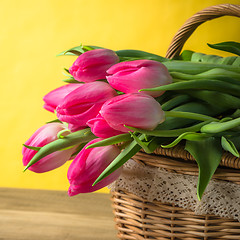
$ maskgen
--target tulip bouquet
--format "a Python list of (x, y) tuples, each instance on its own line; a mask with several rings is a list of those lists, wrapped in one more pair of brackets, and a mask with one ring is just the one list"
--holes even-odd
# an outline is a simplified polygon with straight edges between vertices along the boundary
[[(70, 184), (68, 194), (72, 196), (77, 194), (95, 191), (111, 183), (121, 175), (122, 165), (138, 152), (142, 150), (150, 154), (158, 147), (169, 148), (179, 144), (185, 144), (185, 148), (196, 160), (199, 167), (198, 194), (199, 200), (220, 162), (224, 150), (239, 158), (240, 138), (240, 60), (239, 56), (224, 57), (193, 52), (185, 50), (178, 59), (171, 60), (151, 53), (135, 50), (123, 50), (115, 51), (94, 46), (80, 46), (70, 49), (59, 54), (75, 56), (76, 60), (69, 69), (65, 69), (68, 79), (64, 80), (66, 84), (50, 92), (44, 96), (44, 108), (56, 115), (56, 119), (39, 128), (26, 142), (23, 147), (23, 163), (26, 169), (39, 173), (49, 171), (59, 167), (69, 160), (72, 160), (67, 176)], [(209, 46), (240, 55), (240, 43), (232, 42), (226, 42)]]

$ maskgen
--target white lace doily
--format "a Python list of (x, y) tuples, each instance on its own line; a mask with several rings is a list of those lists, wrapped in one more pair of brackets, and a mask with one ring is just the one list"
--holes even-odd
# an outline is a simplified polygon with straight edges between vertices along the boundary
[(197, 215), (208, 214), (212, 214), (217, 216), (240, 220), (240, 185), (224, 181), (215, 180), (211, 180), (200, 202), (197, 198), (197, 177), (193, 176), (167, 172), (166, 170), (159, 168), (154, 168), (147, 166), (143, 166), (130, 159), (124, 166), (122, 175), (113, 183), (108, 187), (112, 190), (123, 189), (149, 201), (157, 200), (163, 203), (169, 203), (187, 209), (194, 211)]

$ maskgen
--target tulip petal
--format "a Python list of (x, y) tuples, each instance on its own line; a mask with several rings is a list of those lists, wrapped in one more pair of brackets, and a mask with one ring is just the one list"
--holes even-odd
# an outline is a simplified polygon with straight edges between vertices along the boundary
[[(172, 82), (172, 78), (167, 69), (162, 63), (156, 61), (150, 60), (136, 60), (134, 61), (130, 61), (117, 63), (107, 70), (108, 75), (106, 76), (107, 80), (112, 87), (122, 92), (127, 93), (137, 93), (140, 89), (157, 87), (168, 84)], [(143, 92), (146, 94), (156, 97), (162, 95), (165, 91), (160, 91), (156, 92)]]
[(119, 62), (119, 58), (114, 51), (107, 49), (93, 49), (95, 50), (88, 51), (80, 55), (69, 69), (69, 71), (74, 78), (78, 81), (83, 82), (91, 82), (102, 79), (105, 79), (106, 75), (106, 70), (110, 68), (110, 67), (118, 62)]
[(108, 84), (104, 82), (96, 82), (88, 83), (84, 84), (70, 93), (63, 99), (62, 103), (57, 106), (56, 110), (58, 118), (62, 121), (72, 124), (72, 128), (77, 129), (87, 126), (87, 121), (91, 119), (96, 117), (105, 101), (112, 98), (117, 95), (116, 91)]
[(85, 146), (79, 153), (75, 158), (71, 164), (68, 171), (68, 178), (70, 185), (68, 193), (71, 196), (81, 193), (92, 192), (104, 187), (112, 182), (117, 178), (118, 178), (121, 173), (121, 168), (116, 171), (103, 181), (97, 185), (93, 186), (92, 185), (95, 180), (99, 175), (112, 161), (119, 153), (120, 155), (120, 150), (115, 146), (108, 146), (90, 149), (86, 149), (86, 147), (101, 140), (102, 139), (94, 139)]
[(65, 125), (60, 123), (50, 123), (43, 126), (34, 133), (25, 143), (22, 151), (23, 155), (23, 165), (30, 170), (35, 172), (40, 173), (52, 170), (59, 167), (65, 163), (71, 156), (75, 149), (70, 149), (64, 150), (60, 152), (53, 152), (41, 157), (38, 161), (33, 162), (40, 153), (40, 155), (46, 145), (53, 142), (57, 139), (57, 134), (63, 130), (67, 130), (66, 129)]
[(151, 130), (155, 128), (158, 124), (164, 120), (164, 113), (162, 110), (160, 105), (155, 99), (148, 95), (136, 93), (126, 94), (115, 97), (107, 101), (101, 108), (100, 113), (110, 126), (119, 131), (126, 132), (130, 131), (123, 125), (144, 129)]
[(43, 99), (45, 103), (43, 107), (47, 110), (53, 113), (56, 108), (58, 104), (59, 105), (67, 94), (81, 86), (83, 84), (78, 83), (78, 84), (71, 83), (60, 87), (50, 92), (43, 97)]
[(26, 152), (31, 149), (24, 149), (23, 152), (24, 157), (26, 156), (28, 157), (24, 158), (23, 161), (25, 167), (24, 171), (39, 161), (46, 156), (47, 156), (52, 153), (66, 148), (72, 146), (80, 144), (80, 143), (87, 142), (95, 138), (97, 138), (88, 130), (90, 129), (84, 129), (77, 132), (72, 133), (62, 139), (58, 139), (54, 141), (50, 142), (42, 147), (38, 152), (33, 150), (30, 151), (32, 152)]
[(120, 131), (118, 131), (109, 126), (109, 125), (105, 119), (99, 114), (98, 115), (98, 116), (94, 118), (89, 120), (87, 123), (87, 124), (91, 129), (92, 133), (98, 137), (103, 138), (107, 138), (121, 134), (123, 133)]

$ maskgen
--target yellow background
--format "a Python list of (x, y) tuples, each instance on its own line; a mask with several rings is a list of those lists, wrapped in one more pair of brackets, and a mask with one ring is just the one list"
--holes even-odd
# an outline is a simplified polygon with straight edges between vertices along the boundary
[[(97, 45), (115, 50), (122, 49), (137, 49), (152, 52), (164, 56), (172, 37), (185, 21), (196, 12), (208, 6), (223, 3), (240, 4), (239, 0), (226, 1), (216, 0), (123, 0), (119, 1), (115, 0), (70, 0), (66, 1), (60, 0), (1, 0), (0, 15), (0, 38), (1, 58), (0, 71), (1, 81), (0, 108), (1, 112), (0, 151), (0, 187), (13, 187), (47, 189), (68, 190), (68, 184), (66, 174), (69, 163), (62, 167), (51, 172), (40, 174), (30, 172), (22, 173), (21, 151), (22, 145), (33, 133), (37, 129), (48, 121), (56, 117), (42, 108), (43, 103), (42, 98), (48, 92), (62, 85), (63, 74), (63, 67), (69, 67), (75, 58), (70, 56), (56, 57), (59, 52), (81, 44)], [(240, 20), (233, 17), (223, 17), (201, 25), (186, 44), (185, 49), (190, 49), (207, 53), (219, 53), (208, 49), (206, 42), (215, 43), (223, 41), (240, 41)]]

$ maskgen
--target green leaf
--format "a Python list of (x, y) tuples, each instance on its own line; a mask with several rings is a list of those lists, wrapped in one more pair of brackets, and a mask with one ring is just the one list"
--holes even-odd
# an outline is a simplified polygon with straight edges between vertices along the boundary
[(222, 149), (221, 145), (220, 140), (214, 137), (210, 137), (205, 140), (201, 141), (188, 141), (187, 139), (185, 149), (196, 159), (199, 169), (197, 192), (198, 199), (201, 200), (203, 194), (207, 186), (218, 166), (221, 160), (222, 154)]
[(218, 63), (221, 64), (230, 65), (234, 66), (236, 64), (237, 66), (236, 62), (238, 61), (239, 57), (235, 56), (228, 56), (230, 57), (225, 57), (221, 59), (222, 61)]
[(88, 51), (96, 49), (105, 49), (103, 47), (92, 45), (83, 45), (83, 49), (86, 51)]
[(161, 62), (169, 61), (169, 59), (165, 58), (155, 54), (149, 53), (144, 51), (136, 50), (126, 49), (128, 50), (120, 50), (116, 51), (116, 54), (122, 59), (127, 59), (131, 60), (136, 59), (144, 59), (153, 60)]
[(226, 122), (234, 119), (231, 117), (225, 117), (221, 119), (220, 118), (219, 123)]
[(84, 50), (82, 45), (79, 46), (75, 47), (74, 47), (65, 51), (61, 52), (62, 53), (57, 54), (57, 56), (70, 55), (75, 56), (79, 56), (86, 51)]
[(210, 136), (207, 134), (192, 132), (186, 132), (182, 134), (171, 143), (167, 145), (161, 145), (162, 148), (169, 148), (173, 147), (178, 144), (181, 140), (200, 141), (204, 140)]
[(180, 58), (182, 60), (187, 61), (191, 61), (192, 54), (195, 53), (193, 51), (189, 50), (185, 50), (181, 53)]
[(227, 41), (229, 42), (225, 42), (214, 44), (210, 44), (208, 43), (207, 45), (212, 48), (215, 49), (224, 51), (232, 53), (240, 56), (240, 44), (239, 42)]
[(122, 134), (114, 136), (109, 138), (103, 139), (103, 140), (92, 144), (86, 147), (86, 149), (92, 148), (105, 146), (112, 145), (119, 143), (120, 143), (132, 140), (132, 138), (130, 134), (128, 133), (124, 134)]
[(90, 50), (98, 49), (102, 49), (102, 47), (87, 45), (79, 45), (81, 46), (74, 47), (65, 51), (62, 52), (57, 55), (57, 56), (70, 55), (75, 56), (79, 56), (83, 53)]
[(33, 150), (38, 151), (42, 148), (41, 147), (37, 147), (31, 146), (24, 144), (22, 145), (27, 148)]
[(70, 74), (69, 69), (65, 68), (63, 69), (69, 74)]
[(149, 141), (148, 146), (149, 151), (150, 149), (150, 153), (152, 153), (160, 146), (162, 145), (160, 144), (165, 144), (170, 141), (172, 140), (172, 138), (168, 138), (156, 137), (151, 137), (153, 138)]
[(239, 153), (236, 148), (233, 142), (228, 139), (226, 139), (226, 138), (222, 136), (221, 140), (221, 144), (224, 150), (229, 152), (234, 155), (234, 156), (239, 157)]
[[(132, 141), (132, 142), (128, 144), (124, 150), (113, 160), (110, 164), (100, 175), (93, 184), (93, 186), (102, 180), (120, 167), (126, 162), (133, 156), (138, 152), (139, 152), (141, 148), (136, 141)], [(144, 139), (144, 135), (143, 134), (140, 138), (140, 140), (142, 140)]]
[(232, 141), (237, 150), (239, 150), (240, 152), (240, 136), (232, 136), (228, 138), (228, 139)]
[(64, 81), (62, 82), (69, 83), (80, 83), (80, 82), (76, 80), (72, 77), (70, 77), (61, 81)]
[(236, 109), (236, 110), (231, 116), (232, 118), (236, 118), (240, 117), (240, 109)]
[(194, 62), (204, 63), (221, 64), (220, 62), (222, 59), (222, 57), (215, 55), (210, 55), (197, 52), (194, 52), (191, 57), (191, 61)]
[[(153, 152), (149, 149), (148, 145), (148, 142), (144, 142), (137, 137), (134, 133), (130, 132), (129, 132), (133, 139), (137, 142), (139, 146), (141, 146), (143, 150), (147, 153), (151, 153)], [(146, 138), (145, 134), (144, 137)]]
[(46, 124), (51, 123), (57, 122), (62, 123), (59, 119), (54, 119), (56, 120), (53, 120), (46, 122)]
[(87, 128), (70, 134), (65, 137), (62, 139), (58, 139), (44, 146), (35, 154), (31, 160), (27, 165), (24, 170), (25, 171), (31, 166), (35, 163), (37, 162), (44, 157), (54, 152), (62, 150), (72, 146), (77, 145), (84, 142), (88, 142), (96, 138), (96, 136), (92, 134), (92, 133), (89, 128)]
[(70, 73), (68, 69), (64, 68), (64, 69), (67, 73), (64, 72), (63, 74), (67, 77), (69, 78), (62, 80), (63, 81), (67, 83), (80, 83), (80, 82), (74, 79), (74, 78)]

